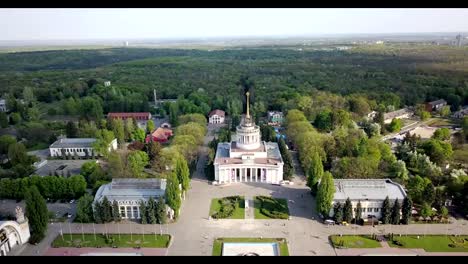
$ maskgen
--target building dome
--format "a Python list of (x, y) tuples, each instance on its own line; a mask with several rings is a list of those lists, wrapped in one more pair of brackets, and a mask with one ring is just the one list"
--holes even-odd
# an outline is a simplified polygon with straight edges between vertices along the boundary
[(243, 116), (241, 123), (236, 129), (237, 139), (236, 144), (238, 148), (246, 150), (252, 150), (260, 148), (261, 144), (260, 128), (252, 122), (250, 116), (245, 115), (247, 116)]

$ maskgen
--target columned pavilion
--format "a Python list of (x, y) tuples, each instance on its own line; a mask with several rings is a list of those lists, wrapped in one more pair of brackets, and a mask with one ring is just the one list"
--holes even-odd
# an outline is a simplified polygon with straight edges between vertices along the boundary
[(249, 94), (247, 91), (247, 113), (243, 116), (240, 124), (236, 128), (236, 140), (231, 142), (224, 142), (218, 143), (216, 155), (214, 163), (215, 175), (215, 181), (218, 183), (257, 182), (271, 183), (275, 184), (280, 183), (283, 179), (283, 161), (277, 143), (261, 141), (260, 128), (253, 121), (249, 113)]

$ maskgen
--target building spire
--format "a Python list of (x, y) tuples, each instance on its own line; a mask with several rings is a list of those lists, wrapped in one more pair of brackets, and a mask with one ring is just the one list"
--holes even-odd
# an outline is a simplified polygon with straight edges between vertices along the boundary
[(247, 107), (246, 118), (249, 119), (250, 119), (249, 110), (249, 97), (250, 93), (248, 92), (246, 92)]

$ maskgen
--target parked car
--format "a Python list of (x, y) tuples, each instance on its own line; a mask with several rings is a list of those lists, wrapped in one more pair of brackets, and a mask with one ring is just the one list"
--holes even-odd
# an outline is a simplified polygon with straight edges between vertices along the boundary
[(69, 212), (67, 215), (68, 218), (71, 218), (72, 216), (71, 212), (70, 214)]
[(324, 223), (328, 225), (334, 225), (335, 223), (336, 222), (330, 219), (327, 219), (327, 221), (326, 219)]
[(71, 201), (70, 199), (70, 204), (72, 204), (76, 201), (73, 199)]

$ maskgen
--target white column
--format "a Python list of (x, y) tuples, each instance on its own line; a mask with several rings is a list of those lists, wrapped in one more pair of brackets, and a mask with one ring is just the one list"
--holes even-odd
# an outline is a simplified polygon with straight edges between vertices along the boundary
[(255, 178), (254, 177), (256, 183), (258, 181), (257, 176), (257, 168), (254, 168), (253, 172), (254, 170), (254, 174), (253, 174)]

